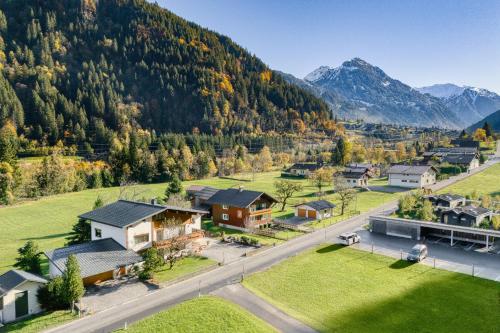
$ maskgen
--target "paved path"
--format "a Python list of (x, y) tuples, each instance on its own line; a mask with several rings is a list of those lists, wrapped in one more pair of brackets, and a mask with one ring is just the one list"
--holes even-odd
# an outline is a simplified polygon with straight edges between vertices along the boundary
[[(370, 211), (314, 232), (300, 236), (252, 256), (246, 257), (219, 268), (157, 291), (149, 293), (145, 296), (132, 299), (125, 303), (87, 317), (79, 319), (58, 327), (48, 330), (47, 332), (75, 333), (104, 332), (109, 332), (123, 327), (125, 323), (131, 323), (166, 309), (171, 306), (197, 296), (201, 293), (206, 294), (239, 280), (242, 275), (261, 271), (284, 260), (289, 257), (331, 239), (335, 239), (341, 233), (351, 231), (364, 225), (370, 215), (381, 214), (393, 211), (397, 206), (397, 199), (384, 204)], [(433, 190), (438, 190), (470, 175), (460, 175), (449, 179), (432, 186)], [(497, 158), (472, 171), (471, 175), (476, 173), (493, 164), (498, 162)]]
[(292, 317), (291, 317), (251, 292), (240, 284), (233, 284), (216, 290), (213, 294), (222, 297), (239, 305), (276, 328), (281, 332), (292, 333), (315, 333), (316, 331)]

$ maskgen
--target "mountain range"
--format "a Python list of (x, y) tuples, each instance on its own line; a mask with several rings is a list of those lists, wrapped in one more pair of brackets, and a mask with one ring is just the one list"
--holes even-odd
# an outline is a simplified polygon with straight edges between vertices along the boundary
[(338, 116), (350, 119), (363, 119), (368, 122), (385, 123), (392, 123), (417, 126), (455, 128), (463, 128), (479, 120), (498, 109), (500, 105), (500, 96), (487, 90), (469, 87), (461, 87), (451, 84), (435, 85), (430, 87), (414, 88), (388, 76), (383, 70), (358, 58), (354, 58), (337, 67), (321, 66), (301, 79), (285, 73), (281, 73), (286, 80), (311, 92), (328, 103), (333, 113)]
[(496, 111), (500, 109), (500, 95), (485, 89), (466, 86), (459, 86), (447, 83), (449, 84), (437, 84), (429, 87), (415, 88), (420, 92), (434, 96), (442, 99), (443, 103), (447, 106), (449, 110), (453, 112), (468, 125), (476, 122)]

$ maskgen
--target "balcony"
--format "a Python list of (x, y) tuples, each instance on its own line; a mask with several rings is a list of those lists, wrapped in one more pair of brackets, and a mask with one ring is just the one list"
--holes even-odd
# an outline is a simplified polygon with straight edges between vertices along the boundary
[(204, 237), (204, 231), (202, 230), (193, 230), (191, 234), (186, 234), (182, 235), (168, 239), (156, 241), (153, 242), (153, 247), (160, 249), (161, 248), (165, 248), (169, 246), (174, 239), (177, 241), (185, 242), (189, 242), (194, 240), (200, 238)]

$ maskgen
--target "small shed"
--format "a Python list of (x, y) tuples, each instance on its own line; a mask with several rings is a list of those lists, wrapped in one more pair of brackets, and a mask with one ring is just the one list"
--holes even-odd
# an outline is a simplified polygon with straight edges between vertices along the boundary
[(10, 270), (0, 276), (0, 324), (5, 324), (22, 318), (31, 315), (36, 314), (42, 311), (37, 299), (37, 292), (39, 288), (47, 283), (47, 280), (37, 275), (27, 272), (19, 270)]
[(295, 216), (306, 218), (315, 219), (321, 219), (328, 218), (333, 216), (333, 210), (336, 206), (336, 205), (326, 200), (316, 200), (318, 201), (313, 201), (301, 204), (295, 206)]

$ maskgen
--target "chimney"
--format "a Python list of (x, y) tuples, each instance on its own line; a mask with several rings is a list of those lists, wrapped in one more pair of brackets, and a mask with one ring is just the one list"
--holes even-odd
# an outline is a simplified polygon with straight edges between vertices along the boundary
[(157, 199), (156, 198), (152, 198), (150, 202), (152, 206), (153, 205), (157, 205)]

